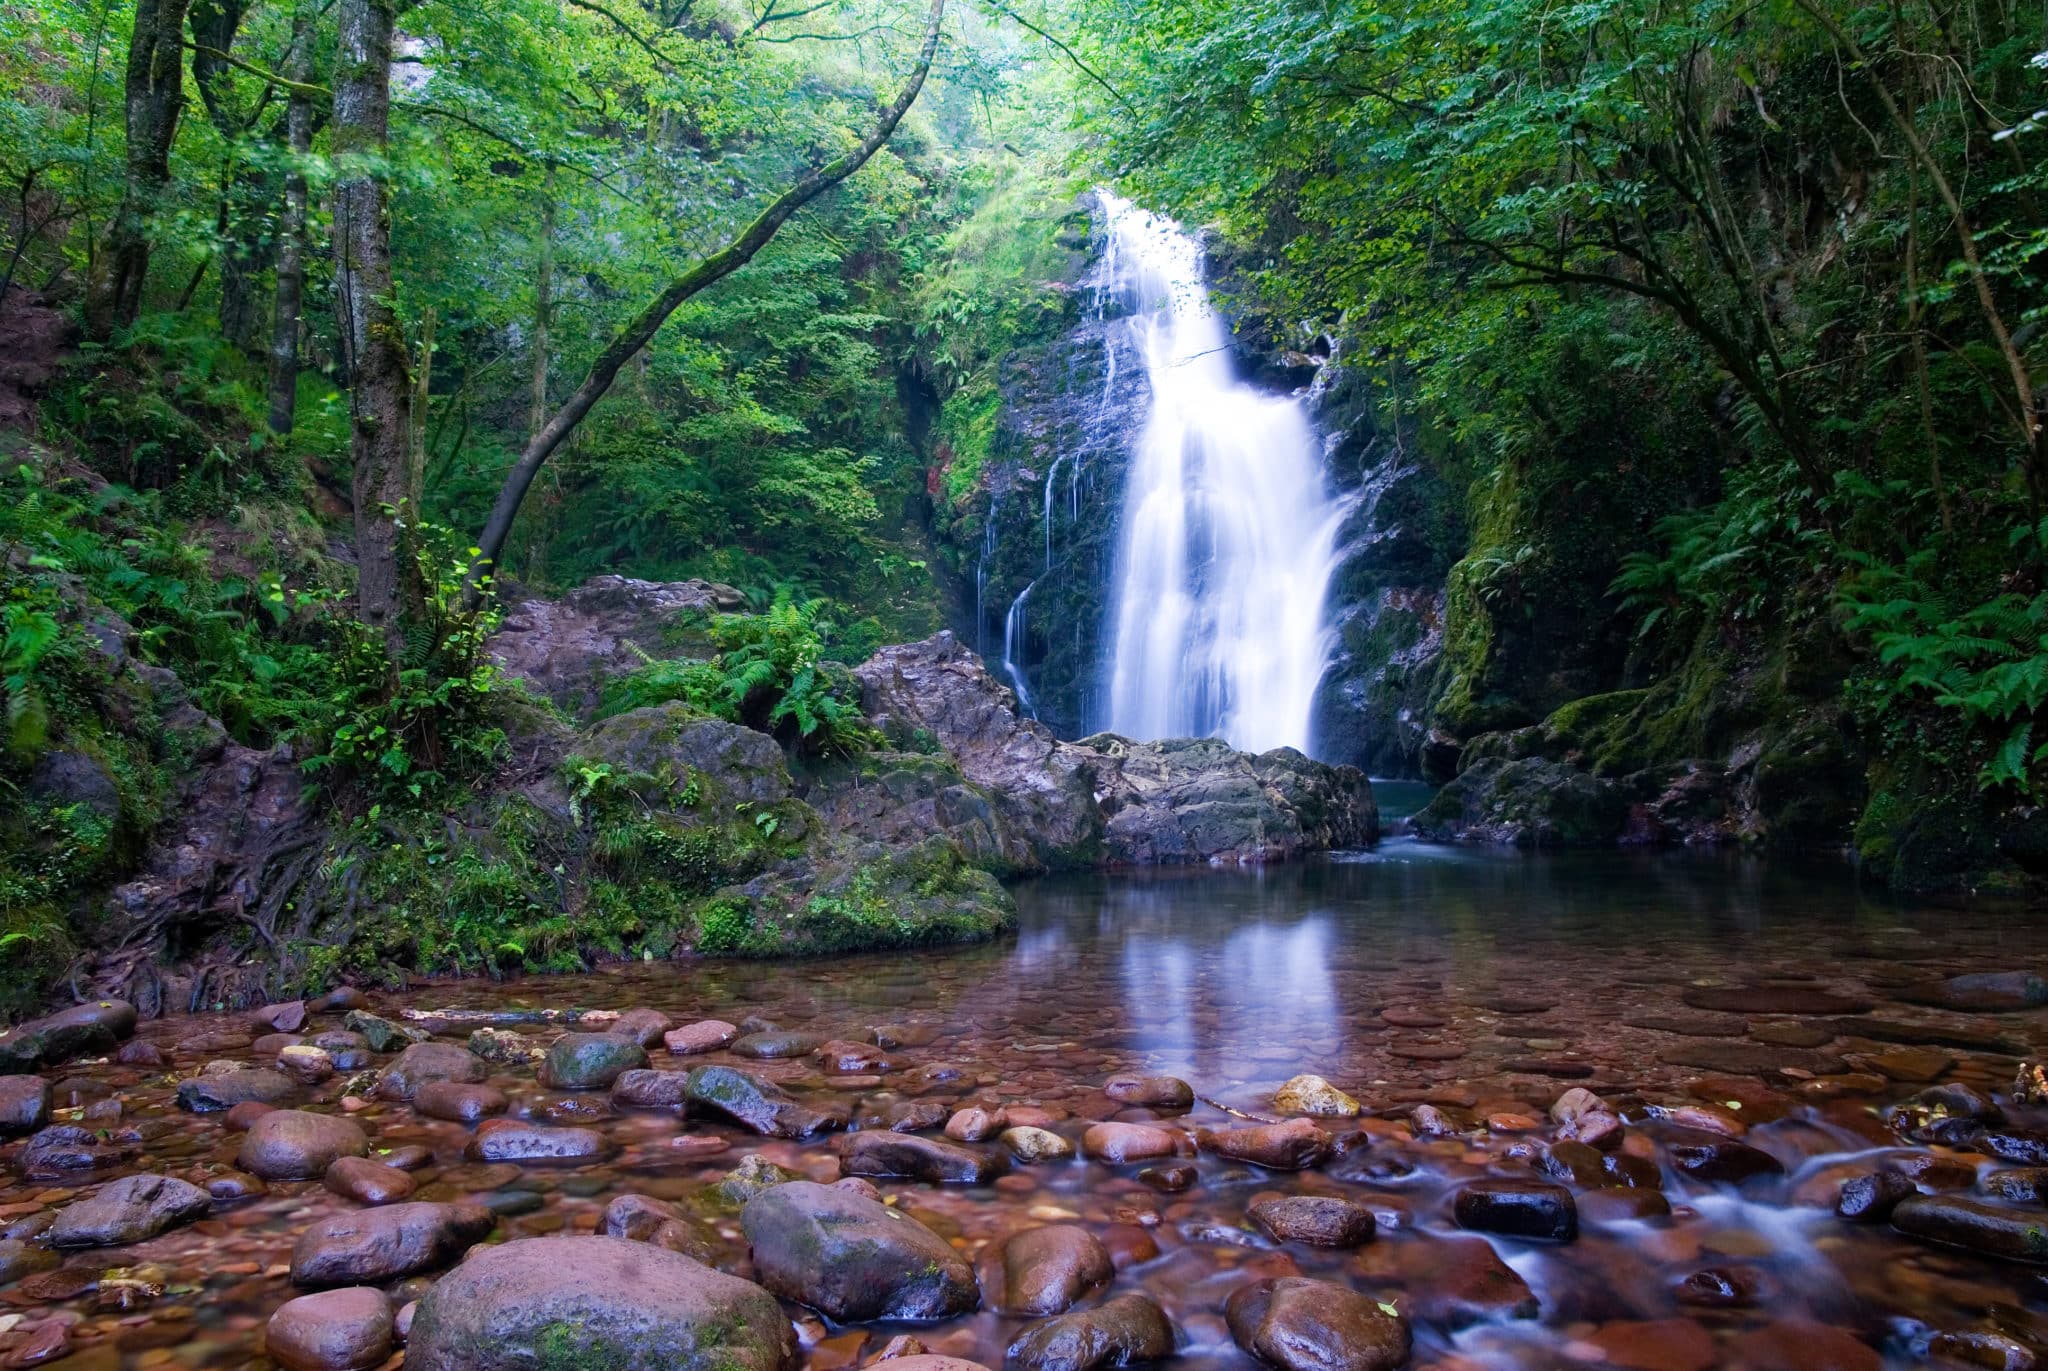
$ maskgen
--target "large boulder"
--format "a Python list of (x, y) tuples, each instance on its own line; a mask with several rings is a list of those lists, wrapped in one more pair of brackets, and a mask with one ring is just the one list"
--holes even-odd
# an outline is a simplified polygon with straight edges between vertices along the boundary
[(668, 655), (673, 651), (667, 639), (679, 622), (692, 615), (745, 610), (745, 596), (733, 587), (697, 580), (660, 584), (605, 574), (591, 579), (559, 600), (529, 599), (510, 607), (487, 649), (507, 674), (523, 680), (571, 713), (586, 713), (596, 708), (606, 681), (639, 668), (647, 655)]
[(483, 1249), (438, 1281), (418, 1303), (404, 1359), (410, 1371), (566, 1371), (586, 1367), (617, 1371), (790, 1371), (798, 1355), (790, 1322), (767, 1291), (664, 1248), (614, 1237), (575, 1236), (525, 1239)]
[(242, 1169), (267, 1180), (307, 1180), (321, 1178), (335, 1161), (344, 1157), (361, 1158), (368, 1154), (368, 1138), (361, 1127), (345, 1117), (294, 1110), (277, 1110), (264, 1114), (251, 1125), (238, 1151), (235, 1163)]
[(1105, 857), (1121, 865), (1282, 861), (1332, 847), (1366, 847), (1378, 837), (1378, 817), (1369, 782), (1356, 768), (1325, 766), (1290, 748), (1252, 756), (1215, 739), (1179, 739), (1140, 743), (1114, 734), (1098, 734), (1074, 745), (1098, 754), (1099, 800), (1106, 814)]
[(496, 1225), (496, 1215), (479, 1205), (412, 1202), (335, 1215), (311, 1224), (293, 1245), (290, 1277), (295, 1284), (311, 1288), (380, 1283), (444, 1267), (458, 1259), (469, 1246), (487, 1236)]
[(199, 1218), (212, 1208), (209, 1194), (190, 1183), (171, 1177), (141, 1174), (111, 1182), (89, 1198), (74, 1203), (60, 1211), (44, 1240), (56, 1247), (116, 1246), (145, 1241), (171, 1228)]
[(941, 1319), (972, 1311), (979, 1301), (974, 1275), (967, 1263), (945, 1240), (910, 1217), (848, 1189), (801, 1181), (774, 1187), (749, 1200), (741, 1214), (742, 1225), (752, 1249), (756, 1275), (770, 1291), (813, 1307), (838, 1322)]
[(1240, 1287), (1229, 1299), (1224, 1310), (1233, 1338), (1241, 1348), (1264, 1362), (1287, 1371), (1393, 1371), (1409, 1359), (1412, 1335), (1406, 1319), (1370, 1297), (1340, 1283), (1302, 1278), (1271, 1278)]
[(806, 1107), (771, 1082), (736, 1068), (724, 1066), (703, 1066), (690, 1071), (682, 1093), (693, 1111), (707, 1111), (723, 1116), (761, 1135), (794, 1139), (807, 1138), (832, 1127), (837, 1121), (825, 1113)]

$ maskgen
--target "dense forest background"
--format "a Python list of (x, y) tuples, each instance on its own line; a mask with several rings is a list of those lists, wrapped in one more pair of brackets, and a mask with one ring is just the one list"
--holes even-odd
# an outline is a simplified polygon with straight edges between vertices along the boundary
[[(1414, 740), (1370, 759), (1452, 784), (1440, 818), (1539, 813), (1558, 842), (1625, 837), (1640, 800), (1581, 782), (1653, 775), (1659, 804), (1711, 769), (1716, 837), (1858, 850), (1875, 876), (1915, 889), (2024, 885), (2048, 860), (2036, 790), (2048, 777), (2048, 449), (2041, 396), (2048, 13), (2037, 3), (1452, 0), (959, 0), (514, 0), (485, 7), (381, 0), (46, 0), (0, 7), (0, 418), (0, 604), (7, 754), (0, 764), (0, 948), (29, 981), (65, 964), (96, 892), (137, 860), (210, 732), (177, 725), (175, 698), (243, 747), (295, 746), (306, 778), (367, 833), (419, 833), (509, 759), (505, 693), (481, 648), (502, 602), (569, 589), (596, 573), (728, 583), (759, 613), (717, 623), (689, 666), (650, 662), (618, 704), (674, 699), (779, 731), (797, 752), (844, 755), (862, 743), (836, 663), (945, 627), (986, 632), (975, 583), (1006, 492), (1046, 479), (1014, 421), (1035, 355), (1079, 319), (1096, 183), (1204, 227), (1250, 365), (1325, 387), (1351, 438), (1341, 481), (1394, 453), (1415, 474), (1399, 566), (1359, 559), (1342, 590), (1354, 602), (1401, 590), (1410, 615), (1348, 618), (1346, 644)], [(144, 724), (112, 678), (160, 671)]]

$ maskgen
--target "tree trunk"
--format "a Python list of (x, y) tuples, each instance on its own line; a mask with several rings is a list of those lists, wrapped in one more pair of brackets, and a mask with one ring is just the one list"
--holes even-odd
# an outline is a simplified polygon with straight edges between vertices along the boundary
[(416, 512), (423, 508), (427, 447), (427, 420), (429, 415), (431, 383), (437, 315), (434, 309), (428, 308), (421, 314), (412, 407), (408, 458), (407, 491), (408, 506)]
[[(310, 97), (302, 90), (291, 94), (287, 110), (288, 158), (282, 216), (278, 227), (276, 285), (269, 356), (269, 428), (277, 434), (288, 434), (294, 425), (298, 366), (298, 344), (305, 272), (308, 189), (304, 164), (310, 148), (313, 113)], [(295, 9), (289, 76), (303, 87), (311, 82), (314, 11), (312, 0), (301, 0)]]
[(127, 148), (123, 193), (89, 289), (85, 311), (88, 331), (103, 340), (117, 328), (132, 325), (140, 314), (150, 252), (147, 217), (156, 206), (169, 179), (169, 155), (184, 102), (182, 34), (189, 0), (138, 0), (125, 77)]
[(543, 191), (542, 219), (536, 271), (536, 298), (533, 327), (532, 368), (528, 435), (529, 441), (543, 429), (547, 416), (547, 389), (549, 370), (554, 250), (553, 245), (556, 224), (555, 169), (551, 162), (547, 168)]
[(674, 310), (691, 297), (747, 264), (797, 211), (859, 169), (886, 143), (920, 93), (938, 47), (946, 0), (931, 0), (927, 30), (916, 66), (892, 104), (887, 106), (856, 148), (827, 165), (806, 172), (763, 211), (737, 237), (675, 279), (637, 315), (613, 335), (570, 398), (530, 438), (506, 476), (480, 538), (479, 575), (491, 571), (503, 549), (526, 494), (541, 467), (609, 389), (621, 369), (650, 342)]
[(409, 508), (412, 392), (407, 349), (394, 304), (387, 203), (382, 164), (388, 145), (389, 79), (394, 17), (390, 0), (341, 0), (333, 124), (334, 154), (344, 167), (335, 189), (334, 222), (337, 303), (345, 358), (351, 382), (351, 434), (358, 619), (382, 639), (395, 665), (402, 650), (402, 634), (416, 574), (408, 531), (417, 512)]

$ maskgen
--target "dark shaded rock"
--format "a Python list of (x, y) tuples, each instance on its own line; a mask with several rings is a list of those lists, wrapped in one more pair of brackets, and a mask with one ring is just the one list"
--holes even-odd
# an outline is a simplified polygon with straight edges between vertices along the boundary
[(1892, 991), (1894, 999), (1968, 1013), (2001, 1013), (2023, 1011), (2048, 1005), (2048, 981), (2031, 973), (2016, 972), (1967, 974)]
[(920, 1180), (935, 1183), (984, 1184), (1006, 1169), (999, 1155), (929, 1138), (890, 1131), (862, 1131), (841, 1138), (838, 1148), (842, 1170), (846, 1175)]
[(1982, 1179), (1981, 1186), (1986, 1194), (2017, 1204), (2048, 1204), (2048, 1168), (2020, 1168), (1993, 1172)]
[(608, 1158), (617, 1149), (603, 1134), (593, 1129), (580, 1127), (554, 1127), (501, 1117), (480, 1123), (465, 1152), (472, 1161), (536, 1164), (547, 1163), (572, 1164)]
[(343, 1157), (364, 1157), (368, 1151), (368, 1139), (361, 1127), (345, 1117), (292, 1110), (272, 1110), (252, 1123), (236, 1156), (236, 1166), (266, 1180), (305, 1180), (322, 1178), (334, 1161)]
[(470, 1245), (485, 1238), (497, 1224), (497, 1216), (481, 1205), (410, 1202), (352, 1212), (315, 1221), (297, 1239), (291, 1257), (291, 1281), (305, 1288), (379, 1283), (437, 1269), (456, 1261)]
[(1298, 1118), (1283, 1123), (1198, 1131), (1197, 1140), (1200, 1150), (1228, 1159), (1279, 1170), (1300, 1170), (1316, 1166), (1331, 1154), (1332, 1136), (1308, 1119)]
[(307, 1005), (303, 999), (266, 1005), (252, 1013), (251, 1022), (269, 1032), (292, 1034), (297, 1033), (306, 1025), (308, 1014)]
[(1062, 1224), (1027, 1229), (985, 1246), (976, 1264), (984, 1303), (999, 1314), (1045, 1316), (1062, 1313), (1088, 1293), (1112, 1280), (1116, 1272), (1109, 1252), (1097, 1238), (1079, 1226)]
[(451, 1082), (461, 1084), (479, 1084), (488, 1076), (488, 1063), (457, 1044), (429, 1041), (410, 1044), (383, 1071), (378, 1080), (377, 1094), (384, 1099), (411, 1102), (421, 1087), (430, 1082)]
[(18, 1163), (25, 1175), (33, 1179), (54, 1179), (116, 1165), (131, 1159), (139, 1150), (139, 1140), (132, 1136), (103, 1136), (100, 1132), (74, 1125), (52, 1125), (41, 1130), (28, 1139), (18, 1157)]
[(1776, 1158), (1756, 1147), (1731, 1139), (1705, 1134), (1693, 1134), (1667, 1144), (1667, 1151), (1673, 1165), (1681, 1172), (1695, 1179), (1713, 1182), (1740, 1184), (1757, 1176), (1783, 1174), (1785, 1168)]
[(1668, 1033), (1679, 1036), (1710, 1038), (1737, 1038), (1745, 1036), (1748, 1030), (1746, 1021), (1738, 1015), (1714, 1016), (1703, 1015), (1683, 1016), (1659, 1015), (1636, 1015), (1622, 1020), (1627, 1026)]
[(1898, 1204), (1918, 1191), (1910, 1180), (1894, 1171), (1880, 1170), (1850, 1178), (1841, 1186), (1834, 1210), (1839, 1217), (1857, 1223), (1875, 1223), (1887, 1221)]
[(248, 1068), (225, 1073), (188, 1078), (179, 1083), (175, 1097), (179, 1107), (193, 1113), (220, 1112), (245, 1103), (278, 1104), (291, 1096), (296, 1088), (291, 1078), (271, 1068)]
[(1126, 1294), (1089, 1309), (1074, 1311), (1031, 1326), (1012, 1342), (1007, 1351), (1007, 1363), (1026, 1371), (1096, 1371), (1169, 1358), (1175, 1353), (1174, 1327), (1157, 1304), (1142, 1294)]
[(1788, 1318), (1733, 1336), (1725, 1346), (1746, 1371), (1881, 1371), (1885, 1358), (1846, 1330), (1810, 1319)]
[(737, 1056), (766, 1060), (808, 1056), (823, 1046), (825, 1039), (820, 1035), (797, 1032), (770, 1031), (748, 1034), (737, 1039), (730, 1045), (730, 1050)]
[(344, 1029), (361, 1035), (371, 1050), (381, 1053), (400, 1051), (407, 1046), (427, 1042), (431, 1035), (423, 1029), (401, 1025), (360, 1008), (349, 1010), (343, 1022)]
[(1577, 1238), (1577, 1211), (1571, 1193), (1562, 1186), (1503, 1179), (1489, 1179), (1470, 1182), (1455, 1195), (1453, 1210), (1456, 1222), (1463, 1228), (1537, 1241), (1568, 1242)]
[(429, 1080), (418, 1085), (413, 1098), (414, 1109), (426, 1117), (461, 1123), (472, 1123), (504, 1112), (509, 1106), (509, 1100), (503, 1091), (488, 1085), (445, 1080)]
[(773, 1297), (759, 1287), (660, 1247), (603, 1236), (529, 1238), (483, 1249), (439, 1281), (420, 1300), (407, 1343), (406, 1364), (410, 1371), (552, 1371), (587, 1367), (615, 1371), (789, 1371), (798, 1364), (794, 1332)]
[(1813, 1023), (1796, 1020), (1768, 1020), (1751, 1024), (1747, 1035), (1756, 1042), (1769, 1045), (1808, 1048), (1825, 1046), (1839, 1035), (1825, 1023)]
[(1393, 1371), (1407, 1361), (1411, 1348), (1411, 1333), (1406, 1319), (1381, 1307), (1381, 1303), (1343, 1284), (1290, 1277), (1263, 1280), (1238, 1288), (1226, 1303), (1225, 1313), (1233, 1338), (1241, 1348), (1266, 1363), (1292, 1371)]
[(1693, 1008), (1734, 1014), (1849, 1015), (1865, 1013), (1871, 1006), (1870, 1001), (1816, 989), (1781, 986), (1751, 986), (1747, 987), (1689, 987), (1681, 993), (1682, 1002)]
[(90, 1197), (65, 1207), (44, 1235), (45, 1242), (57, 1247), (115, 1246), (144, 1241), (183, 1223), (191, 1222), (209, 1212), (213, 1204), (207, 1193), (190, 1183), (170, 1177), (144, 1174), (125, 1177), (107, 1184)]
[(636, 1041), (608, 1033), (567, 1033), (551, 1045), (541, 1067), (541, 1083), (556, 1089), (568, 1090), (607, 1089), (626, 1071), (647, 1066), (646, 1052)]
[(1143, 1168), (1136, 1173), (1136, 1180), (1155, 1191), (1168, 1194), (1181, 1193), (1191, 1189), (1199, 1177), (1197, 1168), (1186, 1163), (1161, 1166), (1150, 1166)]
[(335, 1160), (328, 1168), (323, 1178), (324, 1187), (334, 1194), (361, 1204), (373, 1206), (391, 1204), (409, 1199), (417, 1189), (417, 1182), (403, 1170), (362, 1157), (344, 1156)]
[(1260, 1229), (1278, 1242), (1297, 1242), (1317, 1247), (1352, 1248), (1371, 1240), (1377, 1227), (1371, 1210), (1342, 1198), (1323, 1196), (1275, 1196), (1255, 1200), (1249, 1207), (1249, 1216)]
[(1824, 1051), (1745, 1042), (1700, 1041), (1663, 1049), (1656, 1054), (1659, 1062), (1734, 1075), (1769, 1075), (1788, 1067), (1817, 1075), (1836, 1074), (1846, 1069), (1840, 1057)]
[(60, 1262), (60, 1257), (44, 1248), (18, 1238), (0, 1238), (0, 1286), (4, 1286), (32, 1275), (55, 1268)]
[(1414, 1318), (1454, 1331), (1478, 1323), (1537, 1318), (1540, 1305), (1527, 1283), (1497, 1255), (1491, 1243), (1480, 1237), (1427, 1238), (1417, 1241), (1373, 1243), (1359, 1250), (1352, 1269), (1367, 1281), (1396, 1284), (1406, 1293), (1406, 1307)]
[(705, 1066), (692, 1069), (685, 1084), (685, 1095), (693, 1112), (701, 1110), (721, 1115), (764, 1136), (797, 1139), (808, 1138), (844, 1122), (802, 1104), (771, 1083), (733, 1067)]
[(1915, 1195), (1904, 1198), (1893, 1210), (1890, 1221), (1897, 1231), (1931, 1242), (1962, 1248), (1993, 1258), (2030, 1264), (2048, 1264), (2048, 1225), (2039, 1212), (2001, 1208), (1951, 1195)]
[(1975, 1133), (1973, 1137), (1974, 1145), (1983, 1151), (2001, 1160), (2024, 1166), (2048, 1166), (2048, 1134), (2012, 1128), (1994, 1127)]
[(347, 1287), (302, 1296), (287, 1302), (272, 1315), (266, 1330), (266, 1351), (284, 1371), (371, 1371), (389, 1357), (394, 1344), (394, 1317), (390, 1301), (381, 1290), (365, 1287)]
[(47, 1081), (35, 1075), (0, 1076), (0, 1140), (36, 1132), (49, 1122), (50, 1090)]
[(1120, 1103), (1165, 1110), (1190, 1110), (1194, 1103), (1194, 1091), (1187, 1082), (1171, 1076), (1118, 1076), (1110, 1079), (1103, 1087), (1104, 1094)]
[(1745, 1267), (1703, 1268), (1689, 1273), (1679, 1280), (1672, 1292), (1679, 1303), (1696, 1308), (1747, 1308), (1757, 1303), (1763, 1282), (1757, 1273)]
[(1671, 1204), (1661, 1193), (1653, 1189), (1615, 1186), (1610, 1185), (1588, 1190), (1576, 1196), (1575, 1200), (1581, 1221), (1588, 1223), (1612, 1223), (1668, 1216), (1671, 1212)]
[(840, 1322), (941, 1319), (973, 1310), (979, 1301), (972, 1270), (947, 1242), (916, 1221), (870, 1199), (837, 1188), (799, 1181), (769, 1189), (748, 1202), (741, 1216), (759, 1280), (771, 1291), (808, 1305)]

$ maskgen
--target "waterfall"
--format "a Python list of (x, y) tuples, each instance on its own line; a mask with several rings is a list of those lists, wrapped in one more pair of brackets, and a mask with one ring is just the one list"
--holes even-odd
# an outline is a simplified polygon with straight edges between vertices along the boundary
[(1287, 745), (1309, 751), (1313, 701), (1335, 642), (1324, 604), (1339, 558), (1336, 540), (1348, 506), (1331, 488), (1314, 431), (1297, 399), (1264, 394), (1244, 383), (1233, 371), (1227, 327), (1211, 306), (1199, 244), (1175, 224), (1102, 191), (1110, 238), (1098, 275), (1098, 300), (1126, 312), (1109, 336), (1112, 360), (1119, 330), (1135, 349), (1150, 385), (1150, 412), (1130, 452), (1109, 621), (1105, 728), (1136, 739), (1219, 736), (1251, 752)]

